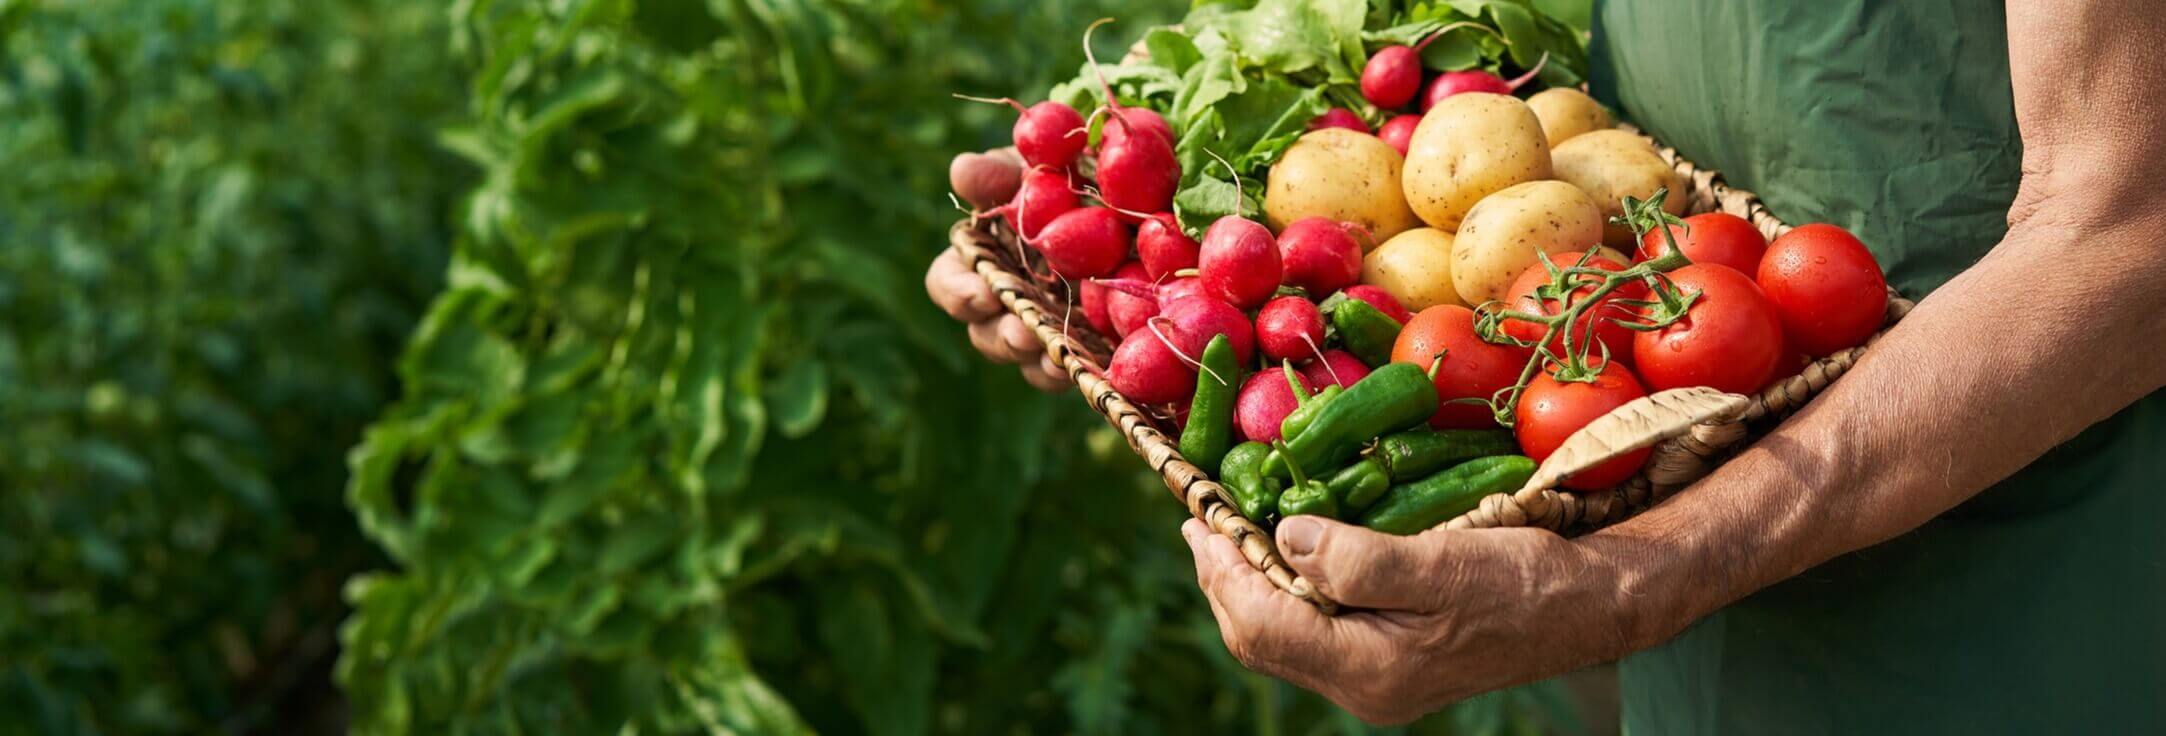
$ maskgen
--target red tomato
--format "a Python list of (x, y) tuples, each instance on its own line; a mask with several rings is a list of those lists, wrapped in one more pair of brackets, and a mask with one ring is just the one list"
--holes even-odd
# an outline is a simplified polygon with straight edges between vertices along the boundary
[(1783, 353), (1782, 323), (1768, 300), (1747, 276), (1725, 266), (1699, 263), (1669, 273), (1678, 290), (1701, 294), (1683, 318), (1661, 329), (1637, 333), (1634, 344), (1634, 364), (1647, 389), (1654, 391), (1701, 385), (1732, 393), (1751, 393), (1764, 384)]
[(1427, 369), (1440, 352), (1445, 355), (1434, 379), (1442, 404), (1429, 423), (1436, 428), (1481, 428), (1497, 426), (1490, 406), (1452, 401), (1463, 398), (1491, 400), (1496, 392), (1514, 384), (1531, 355), (1526, 349), (1483, 342), (1474, 331), (1474, 313), (1469, 308), (1453, 305), (1437, 305), (1421, 311), (1405, 324), (1392, 350), (1391, 361), (1413, 363)]
[[(1589, 321), (1594, 321), (1592, 336), (1621, 362), (1630, 362), (1633, 339), (1633, 331), (1614, 321), (1620, 318), (1629, 319), (1633, 316), (1627, 308), (1613, 303), (1618, 299), (1644, 299), (1646, 294), (1645, 284), (1633, 283), (1619, 288), (1603, 298), (1601, 303), (1588, 309), (1573, 326), (1572, 339), (1576, 345), (1585, 342)], [(1542, 263), (1536, 263), (1520, 274), (1508, 289), (1505, 301), (1511, 311), (1554, 316), (1563, 310), (1562, 302), (1554, 300), (1537, 300), (1536, 289), (1550, 281), (1550, 275)], [(1523, 341), (1532, 342), (1540, 339), (1546, 327), (1540, 324), (1521, 320), (1507, 320), (1501, 325), (1504, 333)], [(1624, 271), (1628, 266), (1598, 255), (1587, 261), (1586, 266), (1612, 272)], [(1579, 262), (1580, 253), (1563, 253), (1550, 256), (1559, 267), (1566, 267)], [(1561, 357), (1564, 353), (1564, 334), (1558, 334), (1548, 344), (1549, 350)], [(1602, 349), (1589, 342), (1588, 355), (1590, 365), (1599, 363)], [(1592, 285), (1575, 289), (1576, 297), (1584, 297), (1593, 291)]]
[[(1620, 367), (1612, 367), (1602, 371), (1592, 383), (1562, 382), (1545, 373), (1534, 378), (1520, 396), (1515, 415), (1515, 432), (1523, 451), (1537, 462), (1544, 461), (1573, 434), (1595, 419), (1628, 402), (1646, 396), (1646, 391), (1630, 372)], [(1564, 487), (1581, 490), (1602, 490), (1623, 483), (1644, 464), (1651, 453), (1651, 448), (1643, 448), (1606, 461), (1562, 481)]]
[[(1764, 236), (1748, 221), (1741, 217), (1724, 212), (1711, 212), (1684, 218), (1685, 228), (1670, 227), (1682, 251), (1695, 264), (1709, 263), (1728, 266), (1750, 277), (1757, 273), (1768, 243)], [(1643, 262), (1668, 252), (1668, 244), (1658, 229), (1643, 236), (1636, 258)]]
[(1800, 226), (1773, 241), (1757, 272), (1758, 282), (1778, 314), (1793, 347), (1811, 356), (1823, 356), (1861, 344), (1881, 327), (1887, 303), (1887, 284), (1874, 257), (1856, 237), (1839, 227), (1822, 223)]

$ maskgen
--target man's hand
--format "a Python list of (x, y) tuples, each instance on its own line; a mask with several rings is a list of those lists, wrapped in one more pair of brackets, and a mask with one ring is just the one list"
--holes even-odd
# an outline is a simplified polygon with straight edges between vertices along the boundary
[(1532, 673), (1563, 672), (1619, 657), (1632, 647), (1629, 622), (1620, 618), (1619, 587), (1610, 565), (1572, 542), (1538, 529), (1434, 530), (1401, 538), (1305, 515), (1281, 522), (1276, 539), (1285, 561), (1330, 598), (1357, 610), (1332, 617), (1278, 590), (1246, 562), (1230, 540), (1191, 518), (1181, 529), (1195, 557), (1199, 582), (1216, 616), (1229, 651), (1248, 667), (1315, 691), (1370, 723), (1403, 723), (1471, 695), (1536, 679)]
[(1018, 317), (1006, 311), (996, 295), (980, 276), (968, 269), (958, 251), (951, 248), (944, 251), (932, 264), (926, 275), (926, 288), (933, 301), (951, 316), (969, 325), (968, 332), (973, 346), (987, 357), (999, 363), (1020, 365), (1024, 379), (1038, 389), (1049, 392), (1062, 391), (1071, 385), (1067, 375), (1044, 351), (1042, 342)]

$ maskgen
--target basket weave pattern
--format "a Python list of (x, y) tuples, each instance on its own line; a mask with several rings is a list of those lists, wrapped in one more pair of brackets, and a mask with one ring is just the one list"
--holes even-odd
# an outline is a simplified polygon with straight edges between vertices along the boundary
[[(994, 218), (961, 221), (951, 229), (950, 242), (1007, 307), (1045, 343), (1049, 355), (1067, 372), (1091, 407), (1113, 424), (1196, 518), (1232, 540), (1248, 562), (1281, 589), (1330, 613), (1338, 608), (1283, 562), (1269, 533), (1234, 509), (1218, 484), (1179, 454), (1168, 420), (1154, 416), (1122, 397), (1103, 376), (1111, 344), (1083, 320), (1065, 284), (1029, 274), (1049, 272), (1009, 229)], [(1739, 402), (1734, 396), (1723, 411), (1675, 433), (1633, 439), (1639, 447), (1654, 442), (1647, 466), (1626, 484), (1605, 492), (1586, 493), (1536, 487), (1485, 497), (1476, 509), (1446, 523), (1449, 528), (1540, 527), (1567, 534), (1580, 533), (1621, 521), (1700, 479), (1748, 439), (1780, 422), (1846, 372), (1871, 343), (1814, 361), (1804, 371)], [(1700, 168), (1657, 141), (1656, 148), (1686, 182), (1687, 213), (1722, 211), (1744, 217), (1771, 239), (1792, 229), (1767, 210), (1753, 193), (1725, 186), (1718, 173)], [(1891, 293), (1885, 325), (1893, 326), (1914, 304)]]

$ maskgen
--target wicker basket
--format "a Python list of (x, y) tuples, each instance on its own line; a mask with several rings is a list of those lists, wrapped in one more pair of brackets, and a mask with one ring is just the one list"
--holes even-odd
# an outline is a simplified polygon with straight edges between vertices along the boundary
[[(1820, 359), (1800, 373), (1749, 397), (1700, 388), (1668, 390), (1628, 403), (1576, 433), (1542, 464), (1524, 489), (1485, 497), (1476, 509), (1446, 523), (1451, 528), (1535, 526), (1566, 534), (1577, 534), (1621, 521), (1701, 478), (1746, 441), (1772, 427), (1843, 374), (1868, 347), (1860, 346)], [(1278, 587), (1331, 613), (1338, 607), (1282, 562), (1269, 533), (1235, 509), (1217, 483), (1179, 454), (1168, 423), (1121, 396), (1102, 376), (1112, 345), (1092, 329), (1060, 285), (1035, 283), (1027, 269), (1037, 258), (1002, 224), (991, 218), (960, 222), (951, 229), (951, 244), (993, 288), (1005, 306), (1034, 331), (1093, 408), (1114, 425), (1198, 520), (1233, 540), (1246, 559)], [(1791, 229), (1767, 210), (1753, 193), (1725, 186), (1717, 172), (1700, 169), (1673, 150), (1649, 139), (1684, 179), (1688, 214), (1723, 211), (1744, 217), (1771, 239)], [(1610, 491), (1590, 493), (1555, 489), (1556, 480), (1620, 454), (1653, 445), (1651, 459), (1634, 479)], [(1891, 293), (1883, 331), (1908, 313), (1913, 303)]]

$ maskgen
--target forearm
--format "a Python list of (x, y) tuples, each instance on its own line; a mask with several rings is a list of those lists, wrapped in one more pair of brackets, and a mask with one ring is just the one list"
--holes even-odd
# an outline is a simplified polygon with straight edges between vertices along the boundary
[(2152, 246), (2156, 228), (2131, 227), (2112, 232), (2014, 230), (1995, 254), (1924, 301), (1843, 378), (1802, 411), (1695, 487), (1635, 519), (1581, 540), (1602, 559), (1625, 560), (1620, 586), (1638, 613), (1632, 637), (1641, 646), (1652, 644), (1722, 605), (1840, 554), (1877, 543), (1915, 528), (2015, 471), (2082, 429), (2166, 383), (2166, 301), (2156, 268), (2126, 268)]
[(2030, 463), (2047, 450), (2166, 383), (2166, 257), (2159, 244), (2166, 216), (2147, 183), (2166, 159), (2166, 107), (2151, 90), (2166, 73), (2166, 61), (2150, 51), (2166, 41), (2166, 21), (2136, 2), (2094, 0), (2074, 3), (2009, 3), (2011, 78), (2024, 145), (2023, 177), (2006, 237), (1984, 260), (1926, 298), (1840, 380), (1790, 420), (1686, 492), (1633, 520), (1579, 540), (1592, 559), (1611, 561), (1632, 646), (1651, 646), (1720, 606), (1846, 552), (1872, 545), (1913, 529)]

